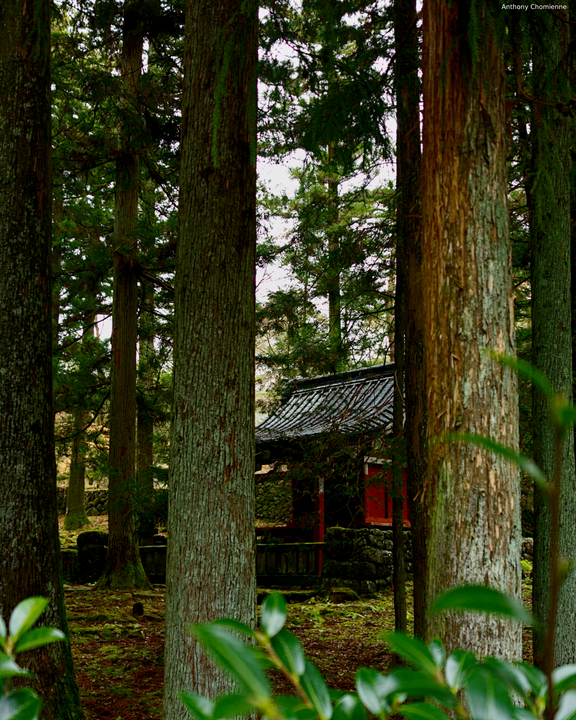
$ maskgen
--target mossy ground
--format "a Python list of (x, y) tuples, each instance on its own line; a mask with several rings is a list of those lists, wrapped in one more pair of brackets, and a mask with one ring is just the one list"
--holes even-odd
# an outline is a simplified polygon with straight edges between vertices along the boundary
[[(157, 585), (150, 591), (99, 591), (90, 586), (66, 586), (66, 599), (73, 654), (86, 720), (157, 720), (161, 717), (163, 678), (165, 588)], [(392, 590), (371, 598), (337, 604), (317, 596), (289, 604), (287, 626), (301, 641), (308, 657), (321, 671), (331, 687), (343, 690), (353, 690), (355, 672), (361, 665), (384, 670), (394, 661), (380, 635), (393, 630), (394, 619)], [(275, 676), (273, 681), (277, 691), (286, 692), (291, 690), (284, 678)], [(524, 632), (524, 659), (530, 661), (531, 647), (529, 633)], [(408, 621), (412, 619), (411, 585), (408, 594)], [(523, 584), (526, 602), (529, 592), (529, 582)]]

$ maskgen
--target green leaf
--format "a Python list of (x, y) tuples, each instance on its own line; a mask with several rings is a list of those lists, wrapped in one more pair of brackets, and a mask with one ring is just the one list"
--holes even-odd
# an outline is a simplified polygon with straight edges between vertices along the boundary
[(305, 672), (306, 660), (302, 646), (296, 637), (285, 629), (283, 629), (271, 639), (271, 644), (273, 649), (283, 663), (293, 675), (300, 677)]
[(38, 718), (42, 702), (40, 698), (29, 688), (24, 688), (19, 690), (8, 693), (0, 698), (0, 720), (35, 720)]
[(333, 710), (327, 686), (322, 676), (318, 670), (313, 664), (306, 660), (305, 671), (301, 678), (301, 684), (304, 691), (314, 707), (321, 720), (330, 720)]
[(214, 705), (213, 701), (201, 695), (189, 693), (179, 693), (179, 697), (189, 713), (200, 720), (213, 720)]
[(436, 674), (438, 668), (434, 658), (428, 647), (418, 638), (413, 638), (402, 632), (384, 634), (384, 638), (390, 647), (391, 651), (408, 662), (416, 668), (432, 675)]
[(279, 593), (271, 593), (264, 598), (261, 609), (261, 627), (268, 638), (274, 637), (283, 627), (285, 623), (287, 615), (286, 605), (286, 601), (283, 595)]
[(4, 620), (0, 615), (0, 645), (5, 652), (7, 649), (7, 629)]
[(429, 643), (428, 648), (439, 671), (443, 668), (446, 658), (446, 652), (444, 647), (442, 643), (439, 639), (435, 638)]
[(25, 633), (33, 626), (49, 603), (49, 599), (42, 597), (31, 597), (20, 602), (16, 607), (12, 613), (9, 624), (9, 632), (13, 642), (16, 643), (21, 636)]
[(357, 671), (355, 679), (357, 691), (361, 701), (368, 710), (375, 716), (382, 718), (391, 711), (391, 706), (395, 695), (397, 691), (397, 683), (394, 674), (384, 675), (371, 668), (361, 668)]
[(350, 694), (344, 694), (335, 702), (332, 720), (366, 720), (366, 712), (364, 707), (360, 700), (357, 696)]
[(192, 630), (193, 634), (212, 656), (219, 665), (230, 673), (244, 691), (254, 694), (252, 700), (260, 704), (266, 701), (270, 701), (270, 690), (268, 682), (252, 649), (243, 644), (238, 638), (232, 635), (221, 625), (211, 623), (203, 626), (194, 626)]
[(493, 657), (490, 657), (485, 660), (484, 664), (503, 681), (508, 688), (516, 693), (516, 694), (527, 702), (531, 691), (531, 686), (528, 680), (522, 671), (515, 664), (511, 664)]
[(14, 649), (15, 653), (36, 648), (53, 642), (66, 640), (65, 634), (59, 629), (47, 627), (39, 627), (31, 630), (20, 638)]
[(431, 611), (434, 614), (445, 610), (479, 612), (501, 615), (528, 625), (533, 625), (533, 618), (521, 603), (501, 592), (489, 587), (477, 585), (464, 585), (449, 590), (440, 596), (433, 605)]
[(570, 689), (576, 689), (576, 665), (573, 664), (562, 666), (553, 670), (552, 675), (552, 682), (557, 693), (561, 694)]
[(576, 690), (570, 690), (562, 695), (557, 711), (555, 715), (555, 720), (576, 720)]
[(213, 710), (213, 716), (215, 719), (245, 716), (249, 716), (254, 709), (254, 705), (249, 700), (247, 696), (243, 694), (229, 694), (218, 698), (215, 703)]
[(17, 664), (12, 658), (2, 652), (0, 655), (0, 679), (15, 677), (31, 677), (31, 673), (17, 665)]
[(211, 622), (211, 625), (215, 627), (221, 627), (225, 629), (253, 638), (257, 635), (254, 630), (242, 622), (228, 618), (221, 618)]
[(280, 695), (275, 698), (276, 705), (282, 716), (286, 720), (316, 720), (316, 712), (312, 709), (307, 707), (299, 697), (288, 695)]
[(448, 716), (437, 706), (426, 702), (418, 702), (414, 703), (408, 703), (401, 706), (397, 709), (397, 712), (408, 720), (448, 720)]
[(404, 694), (409, 698), (416, 699), (421, 699), (425, 698), (434, 699), (444, 704), (449, 707), (453, 707), (455, 703), (455, 698), (453, 694), (445, 683), (438, 680), (434, 677), (423, 672), (404, 668), (399, 668), (389, 675), (393, 676), (397, 683), (397, 692)]
[(514, 706), (504, 683), (485, 665), (477, 665), (471, 672), (465, 690), (466, 703), (473, 720), (505, 720), (514, 718)]
[(448, 658), (445, 665), (445, 678), (448, 685), (454, 692), (458, 691), (465, 683), (469, 669), (476, 663), (475, 655), (471, 652), (460, 650), (456, 650)]
[(530, 689), (536, 698), (543, 698), (547, 691), (547, 679), (543, 672), (532, 665), (525, 663), (519, 662), (514, 664), (519, 673), (521, 673), (530, 686)]

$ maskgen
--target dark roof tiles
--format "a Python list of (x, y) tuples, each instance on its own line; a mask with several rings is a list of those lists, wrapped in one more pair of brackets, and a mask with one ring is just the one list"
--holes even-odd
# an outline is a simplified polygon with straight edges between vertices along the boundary
[(350, 435), (370, 434), (389, 429), (392, 419), (394, 365), (381, 365), (332, 375), (293, 381), (289, 385), (280, 405), (273, 414), (256, 427), (256, 443), (261, 447), (274, 442), (312, 437), (328, 432)]

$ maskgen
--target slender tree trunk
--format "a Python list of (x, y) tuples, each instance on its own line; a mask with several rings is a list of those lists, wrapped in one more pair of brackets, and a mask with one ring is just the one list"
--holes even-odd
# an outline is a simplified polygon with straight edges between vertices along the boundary
[(419, 109), (420, 94), (418, 45), (415, 1), (411, 0), (395, 0), (395, 17), (397, 125), (397, 165), (398, 209), (397, 232), (403, 239), (403, 254), (406, 259), (405, 376), (404, 395), (406, 414), (406, 447), (408, 499), (411, 523), (412, 565), (414, 596), (414, 635), (424, 638), (426, 621), (426, 507), (423, 501), (423, 491), (427, 465), (425, 368), (424, 347), (424, 306), (422, 268), (423, 259), (420, 196), (420, 169), (421, 163)]
[[(16, 604), (29, 596), (45, 596), (51, 600), (40, 622), (68, 632), (64, 604), (57, 520), (56, 478), (52, 392), (52, 330), (51, 225), (52, 203), (50, 115), (50, 25), (48, 0), (4, 0), (0, 9), (0, 165), (2, 172), (0, 187), (0, 489), (2, 496), (0, 519), (0, 613), (7, 621)], [(43, 699), (43, 718), (50, 720), (79, 720), (82, 716), (69, 643), (55, 643), (31, 652), (25, 660), (35, 675), (34, 684)]]
[[(75, 530), (84, 526), (90, 524), (85, 507), (85, 480), (87, 445), (87, 437), (85, 428), (87, 415), (86, 408), (81, 404), (75, 409), (74, 428), (66, 508), (66, 515), (63, 526), (64, 530)], [(86, 318), (83, 336), (79, 352), (85, 354), (89, 354), (95, 331), (96, 313), (91, 311)], [(93, 287), (87, 289), (90, 300), (94, 299)]]
[(179, 224), (180, 228), (176, 270), (174, 356), (174, 389), (169, 491), (165, 676), (165, 720), (186, 717), (177, 693), (189, 690), (213, 696), (229, 688), (229, 681), (211, 663), (189, 633), (190, 624), (228, 616), (253, 625), (256, 611), (254, 500), (254, 406), (255, 258), (257, 2), (241, 0), (213, 4), (212, 0), (187, 0)]
[(154, 353), (154, 336), (149, 334), (146, 326), (154, 304), (154, 287), (151, 282), (142, 279), (141, 283), (144, 299), (144, 309), (140, 312), (141, 334), (139, 342), (139, 370), (140, 392), (138, 396), (137, 411), (137, 439), (138, 515), (138, 533), (140, 544), (151, 544), (156, 530), (154, 512), (154, 483), (152, 471), (153, 461), (153, 442), (154, 420), (147, 399), (147, 393), (151, 372), (151, 363)]
[[(533, 364), (549, 378), (556, 391), (569, 399), (572, 394), (572, 355), (570, 281), (570, 150), (572, 119), (557, 111), (554, 104), (569, 101), (570, 93), (565, 74), (569, 35), (566, 12), (547, 13), (548, 27), (542, 27), (534, 39), (533, 52), (534, 96), (548, 105), (534, 104), (531, 124), (532, 142), (532, 174), (529, 193), (532, 249), (532, 330)], [(535, 488), (535, 524), (533, 606), (536, 616), (545, 623), (548, 615), (550, 595), (550, 508), (541, 491)], [(562, 473), (560, 489), (560, 515), (559, 544), (561, 557), (576, 559), (576, 530), (573, 525), (576, 514), (576, 474), (572, 433), (566, 433), (562, 442)], [(561, 665), (576, 662), (576, 574), (570, 573), (560, 589), (555, 642), (555, 665)], [(533, 393), (533, 443), (535, 460), (549, 479), (553, 477), (555, 457), (555, 433), (552, 423), (547, 399), (535, 389)], [(535, 637), (535, 663), (542, 668), (546, 651), (541, 638)]]
[[(114, 255), (112, 354), (110, 402), (109, 491), (109, 543), (104, 573), (97, 583), (100, 589), (107, 587), (123, 589), (148, 586), (148, 582), (140, 558), (136, 532), (134, 500), (136, 480), (136, 355), (138, 298), (135, 262), (136, 248), (135, 229), (138, 212), (139, 161), (131, 143), (130, 118), (125, 117), (122, 132), (122, 146), (116, 166), (115, 243), (116, 247)], [(142, 59), (143, 37), (139, 20), (140, 0), (127, 0), (124, 7), (123, 41), (120, 62), (120, 68), (126, 94), (136, 102)]]
[[(505, 76), (497, 23), (491, 12), (500, 13), (500, 8), (486, 2), (475, 3), (479, 33), (469, 39), (467, 25), (471, 10), (469, 2), (450, 3), (445, 0), (431, 0), (424, 4), (423, 86), (424, 90), (423, 216), (426, 325), (426, 365), (428, 381), (428, 435), (430, 439), (455, 431), (482, 434), (513, 448), (518, 448), (518, 399), (516, 374), (490, 358), (489, 351), (511, 355), (515, 353), (507, 200), (505, 114)], [(425, 492), (430, 506), (430, 525), (427, 585), (429, 602), (450, 587), (464, 583), (485, 583), (519, 599), (520, 593), (520, 506), (518, 469), (504, 459), (468, 443), (447, 442), (431, 446)], [(443, 640), (449, 650), (458, 647), (511, 660), (521, 657), (521, 628), (517, 622), (471, 614), (449, 613), (429, 618), (428, 633)]]

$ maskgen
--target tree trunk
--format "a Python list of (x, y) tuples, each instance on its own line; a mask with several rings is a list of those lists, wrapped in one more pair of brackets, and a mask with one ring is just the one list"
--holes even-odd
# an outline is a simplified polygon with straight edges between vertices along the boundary
[[(51, 600), (40, 622), (68, 632), (64, 604), (57, 520), (56, 478), (52, 393), (51, 215), (52, 211), (50, 113), (50, 29), (48, 0), (30, 0), (26, 3), (5, 0), (0, 11), (0, 165), (2, 173), (0, 188), (0, 372), (0, 489), (2, 493), (2, 511), (0, 519), (0, 613), (7, 621), (16, 604), (29, 596), (45, 596)], [(52, 644), (31, 652), (25, 660), (35, 676), (34, 685), (43, 699), (43, 718), (69, 720), (82, 718), (70, 647), (68, 642)]]
[(139, 375), (140, 389), (137, 406), (137, 440), (138, 516), (138, 536), (141, 545), (151, 544), (156, 530), (154, 512), (154, 482), (152, 470), (154, 456), (153, 443), (154, 419), (147, 401), (147, 391), (150, 385), (151, 369), (151, 363), (154, 353), (154, 338), (145, 327), (151, 316), (151, 311), (154, 305), (154, 286), (152, 282), (142, 279), (140, 284), (143, 291), (144, 307), (140, 314), (141, 328), (141, 334), (139, 342)]
[[(110, 587), (121, 589), (148, 587), (148, 583), (140, 558), (136, 532), (134, 500), (136, 477), (135, 465), (136, 443), (136, 355), (138, 298), (135, 262), (136, 240), (134, 235), (138, 211), (139, 164), (137, 155), (131, 145), (130, 117), (126, 106), (122, 132), (122, 145), (116, 166), (115, 238), (112, 318), (113, 322), (110, 404), (109, 487), (109, 541), (106, 562), (102, 577), (98, 580), (98, 588)], [(136, 102), (142, 59), (143, 38), (139, 16), (140, 0), (133, 0), (125, 3), (122, 51), (120, 61), (120, 69), (127, 97), (125, 106), (130, 96)]]
[(411, 0), (395, 0), (395, 15), (397, 127), (397, 175), (398, 203), (397, 235), (403, 240), (403, 254), (406, 259), (405, 372), (404, 397), (406, 417), (406, 461), (408, 500), (411, 520), (412, 567), (414, 594), (414, 635), (424, 638), (426, 621), (426, 507), (423, 501), (423, 490), (427, 464), (425, 368), (424, 353), (424, 308), (422, 267), (423, 259), (420, 196), (420, 167), (421, 163), (419, 114), (420, 86), (418, 77), (419, 61), (415, 1)]
[(204, 0), (187, 0), (179, 226), (175, 295), (174, 386), (169, 491), (165, 673), (165, 718), (169, 720), (186, 716), (177, 693), (189, 690), (213, 696), (229, 688), (229, 681), (209, 661), (189, 633), (190, 624), (228, 616), (253, 625), (256, 611), (254, 501), (254, 410), (255, 256), (257, 3), (233, 0), (225, 4)]
[(63, 526), (63, 530), (75, 530), (90, 524), (85, 507), (85, 477), (87, 442), (85, 428), (86, 412), (84, 407), (78, 406), (75, 411), (74, 436), (72, 442), (72, 447), (68, 488), (67, 492), (66, 515)]
[[(556, 391), (570, 399), (572, 394), (572, 367), (570, 281), (570, 148), (572, 119), (558, 112), (553, 105), (570, 100), (570, 89), (565, 83), (566, 61), (570, 35), (565, 12), (547, 13), (548, 27), (534, 38), (533, 53), (534, 95), (549, 105), (534, 104), (531, 123), (532, 141), (532, 172), (529, 197), (532, 250), (532, 346), (534, 366), (548, 377)], [(545, 624), (548, 616), (550, 597), (550, 508), (541, 491), (535, 488), (535, 535), (534, 552), (533, 607), (536, 616)], [(562, 441), (562, 474), (560, 486), (560, 513), (559, 546), (561, 557), (576, 558), (576, 533), (573, 522), (576, 512), (576, 477), (573, 435), (567, 432)], [(559, 594), (554, 658), (557, 666), (576, 662), (576, 574), (570, 573), (564, 583)], [(555, 432), (551, 420), (548, 400), (534, 388), (533, 395), (533, 446), (535, 460), (549, 479), (553, 478), (555, 457)], [(535, 664), (543, 669), (546, 651), (541, 638), (535, 637)]]
[[(423, 85), (424, 91), (423, 216), (426, 325), (426, 365), (428, 381), (428, 438), (433, 439), (454, 431), (481, 434), (513, 448), (518, 448), (518, 407), (516, 374), (492, 359), (487, 352), (515, 354), (507, 200), (505, 114), (505, 76), (497, 22), (488, 3), (476, 3), (477, 26), (483, 30), (470, 39), (467, 25), (471, 10), (469, 2), (449, 3), (444, 0), (432, 0), (424, 5)], [(520, 598), (520, 506), (518, 469), (502, 458), (468, 443), (436, 443), (431, 448), (425, 490), (430, 507), (430, 524), (427, 584), (430, 603), (447, 588), (467, 582), (491, 585), (515, 598)], [(460, 646), (481, 656), (489, 654), (510, 660), (521, 657), (521, 629), (518, 623), (474, 614), (449, 613), (429, 618), (428, 635), (439, 637), (450, 650)]]

